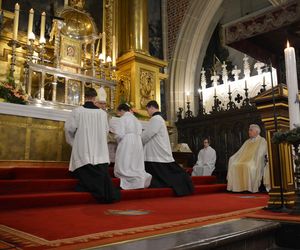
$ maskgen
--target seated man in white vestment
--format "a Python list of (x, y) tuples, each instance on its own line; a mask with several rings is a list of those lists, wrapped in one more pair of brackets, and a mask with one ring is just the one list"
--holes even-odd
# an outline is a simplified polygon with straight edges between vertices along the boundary
[[(264, 173), (268, 171), (266, 162), (267, 152), (267, 143), (265, 139), (260, 136), (260, 128), (257, 124), (252, 124), (249, 128), (249, 137), (250, 137), (234, 155), (230, 157), (228, 165), (227, 180), (227, 190), (235, 192), (249, 191), (254, 193), (259, 191), (259, 189)], [(264, 183), (269, 183), (269, 180), (264, 180)], [(266, 177), (269, 175), (265, 175), (265, 179)]]
[(155, 101), (150, 101), (146, 106), (147, 111), (151, 118), (142, 134), (142, 140), (144, 147), (145, 167), (146, 171), (152, 175), (152, 181), (150, 187), (152, 188), (171, 187), (177, 196), (181, 196), (191, 194), (193, 193), (194, 189), (190, 176), (176, 163), (173, 157), (167, 128), (164, 120), (159, 111), (159, 104)]
[(110, 125), (111, 129), (115, 135), (118, 142), (115, 158), (114, 173), (116, 177), (120, 178), (120, 187), (127, 190), (130, 189), (137, 189), (146, 188), (150, 185), (152, 176), (145, 171), (143, 148), (141, 137), (142, 131), (142, 126), (138, 119), (130, 112), (130, 107), (126, 104), (120, 104), (117, 109), (118, 115), (122, 118), (119, 118), (117, 123)]
[(203, 140), (203, 149), (200, 150), (198, 154), (198, 158), (196, 163), (193, 167), (192, 177), (193, 176), (210, 176), (214, 170), (215, 169), (216, 157), (216, 152), (210, 145), (208, 137)]
[(109, 158), (107, 142), (108, 126), (108, 121), (106, 112), (98, 108), (94, 103), (97, 93), (95, 89), (91, 88), (87, 88), (85, 92), (85, 104), (82, 106), (74, 109), (65, 123), (65, 130), (66, 140), (72, 147), (71, 159), (70, 160), (69, 169), (79, 180), (76, 190), (90, 192), (99, 202), (108, 203), (114, 202), (120, 200), (120, 192), (113, 184), (108, 171)]

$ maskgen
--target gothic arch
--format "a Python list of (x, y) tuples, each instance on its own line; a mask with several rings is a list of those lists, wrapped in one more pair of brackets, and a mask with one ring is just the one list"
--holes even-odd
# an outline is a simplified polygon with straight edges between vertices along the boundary
[(191, 98), (191, 106), (193, 111), (196, 110), (194, 106), (195, 105), (193, 96), (197, 94), (197, 86), (194, 84), (199, 82), (201, 66), (205, 53), (207, 47), (211, 36), (224, 11), (221, 5), (222, 5), (223, 0), (213, 0), (207, 1), (191, 0), (191, 3), (187, 11), (180, 29), (172, 59), (170, 61), (170, 69), (169, 89), (168, 93), (170, 93), (169, 100), (170, 105), (168, 108), (168, 117), (173, 123), (176, 119), (176, 109), (179, 107), (184, 107), (186, 100), (185, 92), (190, 90)]

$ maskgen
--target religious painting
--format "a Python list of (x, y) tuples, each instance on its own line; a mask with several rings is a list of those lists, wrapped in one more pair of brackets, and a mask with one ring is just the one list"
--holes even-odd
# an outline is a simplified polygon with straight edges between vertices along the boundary
[(79, 67), (81, 66), (81, 42), (77, 40), (64, 36), (62, 36), (61, 39), (61, 63), (64, 63), (68, 65)]

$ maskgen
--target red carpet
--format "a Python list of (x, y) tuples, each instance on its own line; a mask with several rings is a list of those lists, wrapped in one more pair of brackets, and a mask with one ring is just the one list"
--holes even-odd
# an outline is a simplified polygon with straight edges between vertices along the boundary
[[(1, 238), (12, 243), (17, 246), (28, 249), (46, 249), (60, 246), (64, 249), (82, 249), (83, 247), (94, 246), (127, 239), (140, 237), (173, 231), (196, 226), (206, 223), (210, 223), (229, 219), (238, 216), (243, 216), (247, 213), (251, 212), (267, 204), (268, 195), (246, 195), (225, 193), (221, 194), (197, 195), (179, 198), (169, 197), (165, 198), (123, 201), (119, 203), (107, 205), (87, 204), (83, 205), (40, 208), (36, 208), (1, 211), (0, 218), (0, 232)], [(116, 214), (118, 212), (129, 211), (133, 214), (143, 214), (132, 216)]]
[[(51, 167), (35, 165), (34, 167), (26, 166), (11, 167), (13, 166), (0, 167), (0, 209), (27, 207), (48, 206), (95, 203), (96, 202), (89, 193), (79, 193), (74, 191), (77, 182), (68, 171), (67, 166)], [(173, 191), (169, 188), (163, 188), (159, 189), (122, 190), (121, 193), (122, 200), (139, 199), (165, 197), (170, 197), (174, 196)], [(200, 194), (222, 192), (226, 191), (226, 185), (222, 184), (216, 184), (216, 176), (206, 176), (204, 177), (193, 177), (192, 179), (195, 186), (195, 194)], [(120, 183), (120, 179), (114, 178), (112, 179), (116, 187), (119, 187)], [(113, 168), (110, 168), (110, 173), (113, 177)]]

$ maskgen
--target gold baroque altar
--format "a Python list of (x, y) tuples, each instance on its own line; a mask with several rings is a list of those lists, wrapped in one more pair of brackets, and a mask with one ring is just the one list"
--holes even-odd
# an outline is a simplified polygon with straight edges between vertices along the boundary
[(18, 23), (19, 13), (23, 7), (16, 4), (14, 13), (4, 11), (4, 19), (0, 42), (0, 48), (3, 52), (4, 57), (0, 58), (1, 77), (3, 81), (9, 73), (13, 77), (18, 88), (24, 89), (34, 104), (38, 100), (39, 106), (50, 102), (77, 106), (84, 102), (84, 88), (93, 86), (97, 91), (101, 87), (105, 90), (109, 107), (113, 109), (118, 104), (125, 101), (132, 104), (136, 109), (144, 110), (147, 101), (155, 99), (160, 103), (160, 81), (167, 78), (165, 72), (166, 62), (157, 58), (150, 56), (149, 51), (148, 24), (148, 11), (147, 0), (103, 0), (103, 23), (102, 32), (99, 33), (92, 17), (84, 8), (84, 0), (79, 1), (65, 1), (64, 7), (57, 10), (53, 19), (49, 40), (46, 40), (45, 29), (45, 20), (47, 13), (41, 13), (41, 28), (39, 40), (33, 32), (32, 24), (37, 15), (32, 8), (29, 12), (29, 20), (27, 34), (23, 31), (18, 31)]
[[(103, 26), (100, 33), (92, 17), (84, 8), (84, 0), (74, 1), (65, 1), (64, 6), (56, 11), (48, 41), (45, 34), (45, 18), (48, 13), (37, 13), (32, 8), (29, 12), (28, 31), (18, 30), (18, 14), (23, 11), (22, 6), (16, 4), (14, 13), (4, 10), (3, 23), (0, 38), (0, 80), (5, 81), (9, 73), (13, 78), (16, 86), (23, 89), (28, 94), (30, 105), (17, 107), (17, 112), (4, 112), (0, 108), (0, 160), (69, 161), (70, 147), (66, 144), (63, 130), (65, 118), (59, 119), (53, 119), (44, 115), (40, 117), (27, 114), (25, 110), (30, 106), (34, 108), (43, 107), (39, 113), (58, 112), (71, 109), (84, 102), (84, 91), (86, 87), (95, 87), (99, 94), (105, 92), (108, 108), (113, 109), (121, 102), (129, 102), (144, 115), (146, 103), (153, 98), (160, 102), (160, 82), (168, 77), (165, 73), (166, 61), (153, 57), (149, 53), (148, 22), (148, 0), (103, 0)], [(32, 32), (32, 26), (33, 18), (41, 15), (41, 25), (40, 38)]]
[(44, 112), (44, 108), (26, 106), (22, 111), (22, 105), (5, 103), (0, 103), (1, 114), (0, 115), (0, 160), (8, 160), (53, 161), (68, 161), (70, 156), (71, 148), (65, 141), (64, 128), (64, 122), (69, 112), (67, 111), (60, 111), (60, 116), (55, 115), (55, 110), (48, 110), (48, 112)]

